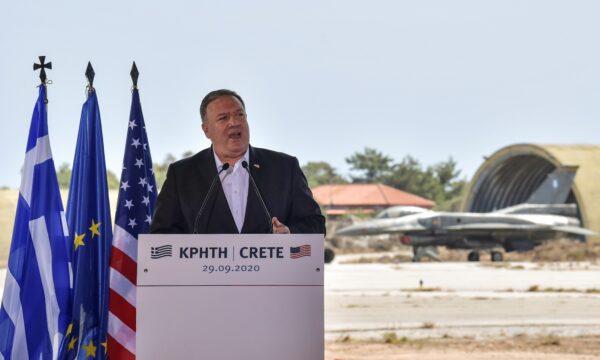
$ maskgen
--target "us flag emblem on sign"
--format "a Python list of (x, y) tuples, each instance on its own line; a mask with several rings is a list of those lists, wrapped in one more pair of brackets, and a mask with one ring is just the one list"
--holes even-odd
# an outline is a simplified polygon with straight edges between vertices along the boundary
[(298, 247), (290, 247), (290, 258), (295, 259), (311, 255), (311, 245), (302, 245)]

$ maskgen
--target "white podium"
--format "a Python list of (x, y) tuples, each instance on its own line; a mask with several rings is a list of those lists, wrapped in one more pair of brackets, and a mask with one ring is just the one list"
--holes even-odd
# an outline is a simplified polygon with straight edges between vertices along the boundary
[(141, 235), (138, 244), (138, 279), (137, 294), (136, 357), (141, 360), (151, 359), (268, 360), (322, 360), (324, 356), (324, 303), (323, 282), (324, 243), (322, 235)]

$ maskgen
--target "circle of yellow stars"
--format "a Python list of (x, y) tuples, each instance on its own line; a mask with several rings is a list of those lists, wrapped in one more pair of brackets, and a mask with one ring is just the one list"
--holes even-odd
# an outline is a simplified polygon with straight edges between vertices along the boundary
[[(80, 246), (84, 246), (85, 245), (85, 241), (84, 240), (87, 234), (85, 232), (81, 234), (75, 234), (74, 240), (73, 244), (74, 246), (73, 250), (76, 251)], [(89, 226), (89, 230), (91, 233), (91, 239), (93, 240), (95, 236), (101, 237), (100, 236), (100, 232), (99, 227), (102, 223), (96, 223), (94, 219), (92, 219), (91, 224), (90, 228)]]
[[(90, 357), (95, 359), (97, 351), (97, 347), (91, 338), (88, 343), (81, 345), (81, 349), (85, 350), (85, 358)], [(87, 245), (84, 240), (87, 234), (85, 232), (81, 234), (75, 233), (73, 245), (74, 245), (73, 252), (77, 251), (79, 247)], [(91, 220), (91, 225), (88, 229), (91, 234), (91, 240), (93, 240), (96, 236), (100, 237), (100, 232), (99, 228), (101, 224), (100, 222), (96, 223), (94, 219)], [(67, 351), (71, 351), (75, 349), (79, 339), (75, 336), (73, 336), (67, 345)], [(65, 336), (68, 337), (72, 334), (73, 328), (73, 323), (68, 325), (68, 327)], [(102, 342), (100, 345), (104, 347), (104, 351), (106, 355), (107, 349), (107, 342)]]
[[(85, 358), (87, 359), (88, 357), (95, 358), (97, 353), (97, 347), (91, 338), (88, 343), (81, 345), (81, 349), (85, 350)], [(73, 351), (78, 343), (78, 337), (73, 336), (67, 345), (67, 351)], [(65, 336), (68, 337), (72, 334), (73, 328), (73, 323), (68, 325), (68, 327)], [(107, 352), (107, 342), (105, 341), (100, 344), (104, 349), (104, 354), (108, 353)]]

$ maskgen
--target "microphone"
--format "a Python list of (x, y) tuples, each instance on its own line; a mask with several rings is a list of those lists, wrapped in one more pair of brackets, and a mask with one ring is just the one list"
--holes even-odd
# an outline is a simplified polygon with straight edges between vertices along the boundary
[(224, 171), (226, 170), (231, 166), (227, 163), (224, 163), (221, 168), (214, 177), (207, 193), (203, 201), (200, 209), (197, 214), (194, 222), (194, 226), (193, 233), (195, 234), (199, 233), (197, 231), (198, 222), (203, 212), (208, 200), (212, 193), (214, 189), (217, 179), (219, 179), (219, 175)]
[(254, 190), (254, 191), (259, 199), (266, 216), (267, 216), (267, 221), (269, 229), (269, 233), (273, 233), (272, 218), (264, 201), (255, 182), (248, 166), (248, 164), (245, 160), (243, 161), (242, 162), (242, 167), (248, 172), (250, 181)]

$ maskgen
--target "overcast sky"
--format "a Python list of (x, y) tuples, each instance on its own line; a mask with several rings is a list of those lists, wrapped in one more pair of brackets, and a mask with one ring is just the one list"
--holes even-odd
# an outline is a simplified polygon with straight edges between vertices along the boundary
[(85, 99), (85, 69), (88, 59), (93, 63), (103, 125), (107, 166), (119, 175), (131, 98), (129, 71), (134, 59), (140, 70), (140, 92), (153, 159), (160, 162), (168, 152), (178, 156), (187, 150), (197, 151), (210, 145), (201, 132), (198, 108), (202, 97), (213, 88), (232, 88), (246, 99), (252, 144), (297, 155), (301, 163), (320, 160), (331, 162), (343, 174), (349, 170), (343, 158), (368, 145), (398, 160), (409, 153), (428, 165), (453, 156), (468, 177), (473, 174), (485, 156), (504, 146), (518, 142), (555, 143), (600, 143), (600, 2), (594, 1), (322, 1), (100, 1), (61, 2), (2, 1), (0, 14), (0, 185), (18, 187), (38, 78), (31, 68), (38, 55), (46, 55), (55, 67), (49, 73), (49, 126), (55, 164), (72, 163), (82, 103)]

